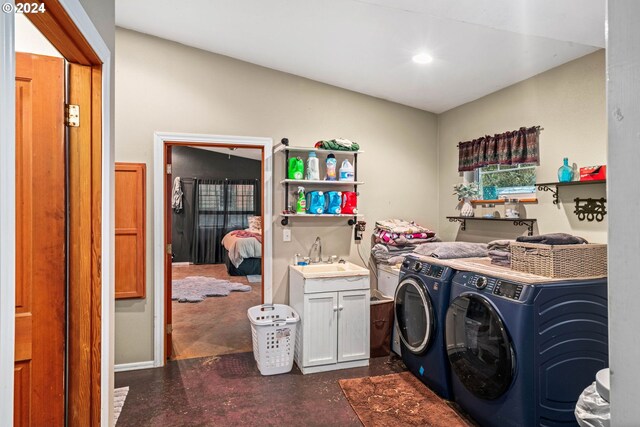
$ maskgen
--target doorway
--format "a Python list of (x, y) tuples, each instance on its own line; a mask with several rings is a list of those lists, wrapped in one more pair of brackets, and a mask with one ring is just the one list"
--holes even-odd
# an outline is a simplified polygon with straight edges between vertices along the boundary
[(165, 236), (161, 246), (156, 244), (155, 262), (156, 280), (155, 284), (156, 306), (156, 324), (155, 362), (158, 367), (166, 360), (208, 356), (251, 351), (252, 346), (250, 326), (246, 319), (246, 310), (251, 306), (271, 301), (271, 186), (271, 139), (261, 138), (166, 134), (156, 134), (155, 157), (155, 198), (156, 236)]
[(171, 211), (167, 225), (171, 230), (171, 282), (167, 288), (167, 307), (171, 307), (171, 346), (169, 358), (174, 360), (252, 351), (251, 331), (246, 319), (247, 308), (262, 303), (262, 199), (261, 195), (262, 149), (237, 146), (208, 146), (170, 145), (170, 162), (166, 172), (171, 178), (172, 185), (167, 196), (171, 202)]

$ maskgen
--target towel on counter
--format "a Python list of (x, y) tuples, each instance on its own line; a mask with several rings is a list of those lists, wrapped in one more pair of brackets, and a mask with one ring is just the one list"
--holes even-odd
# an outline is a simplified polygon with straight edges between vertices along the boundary
[(371, 254), (378, 263), (393, 265), (403, 262), (405, 256), (413, 252), (414, 247), (397, 247), (389, 246), (382, 244), (375, 244), (371, 250)]
[(531, 243), (551, 245), (561, 245), (584, 244), (588, 243), (588, 241), (581, 237), (568, 234), (564, 233), (551, 233), (549, 234), (540, 235), (534, 236), (519, 236), (515, 241), (526, 243)]
[(175, 213), (180, 213), (183, 208), (183, 194), (181, 181), (180, 177), (176, 177), (173, 182), (172, 195), (172, 208)]
[(487, 257), (488, 253), (487, 244), (483, 243), (457, 242), (437, 242), (432, 243), (426, 243), (420, 245), (413, 251), (421, 255), (442, 259), (470, 258), (481, 257)]
[(509, 251), (510, 244), (516, 240), (504, 239), (502, 240), (495, 240), (488, 243), (488, 247), (489, 251), (496, 250), (502, 250)]

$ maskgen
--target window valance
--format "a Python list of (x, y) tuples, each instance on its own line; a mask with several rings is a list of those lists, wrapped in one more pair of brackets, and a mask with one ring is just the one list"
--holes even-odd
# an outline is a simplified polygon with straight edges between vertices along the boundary
[(527, 163), (539, 164), (539, 136), (540, 126), (535, 126), (527, 128), (523, 127), (517, 130), (491, 136), (486, 136), (469, 141), (459, 143), (459, 164), (458, 171), (472, 171), (480, 167), (497, 164), (509, 165)]

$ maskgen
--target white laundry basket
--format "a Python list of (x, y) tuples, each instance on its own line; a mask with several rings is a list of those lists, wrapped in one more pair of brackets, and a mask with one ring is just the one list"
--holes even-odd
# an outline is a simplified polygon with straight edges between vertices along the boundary
[(253, 350), (255, 359), (262, 375), (271, 375), (285, 373), (291, 371), (293, 365), (297, 324), (300, 320), (299, 316), (290, 306), (279, 304), (266, 304), (252, 307), (247, 312), (252, 328)]

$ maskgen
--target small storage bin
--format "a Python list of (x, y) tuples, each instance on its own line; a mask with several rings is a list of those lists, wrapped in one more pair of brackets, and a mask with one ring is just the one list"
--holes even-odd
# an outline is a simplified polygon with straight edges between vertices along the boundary
[(290, 306), (279, 304), (266, 304), (249, 308), (247, 314), (251, 323), (254, 358), (262, 375), (272, 375), (284, 373), (291, 371), (293, 364), (297, 324), (300, 320), (299, 316)]
[(390, 354), (394, 316), (394, 299), (386, 296), (376, 289), (372, 291), (370, 306), (370, 357), (378, 357), (387, 356)]
[(511, 268), (514, 270), (547, 277), (558, 278), (607, 277), (607, 244), (550, 245), (518, 242), (514, 242), (510, 244), (511, 256)]

